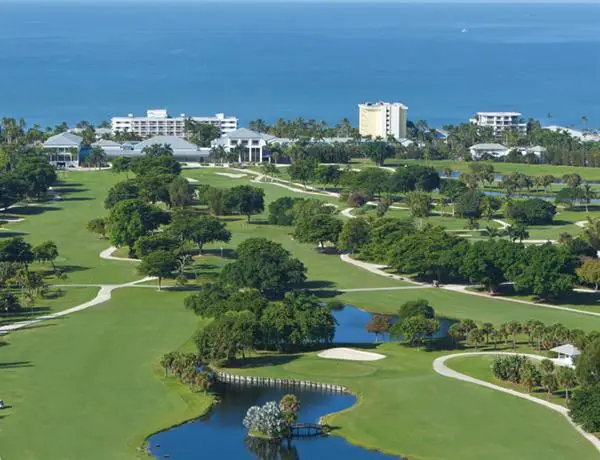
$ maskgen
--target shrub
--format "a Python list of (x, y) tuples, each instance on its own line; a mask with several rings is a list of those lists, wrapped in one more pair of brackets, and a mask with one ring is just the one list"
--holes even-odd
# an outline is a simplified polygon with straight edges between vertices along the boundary
[(526, 357), (517, 355), (512, 356), (499, 356), (495, 358), (491, 366), (493, 375), (498, 379), (515, 383), (521, 382), (521, 373), (525, 365), (528, 361)]
[(368, 201), (366, 196), (361, 193), (357, 192), (354, 192), (348, 195), (348, 205), (352, 206), (353, 207), (360, 207), (364, 206), (367, 202)]
[(506, 208), (506, 216), (512, 219), (516, 222), (528, 225), (546, 225), (552, 223), (554, 215), (556, 214), (556, 207), (547, 201), (536, 198), (520, 201), (513, 202)]
[(596, 384), (579, 390), (576, 390), (570, 404), (570, 414), (574, 422), (581, 425), (587, 432), (596, 432), (600, 431), (600, 385)]
[(276, 402), (270, 401), (261, 407), (259, 406), (253, 406), (249, 408), (243, 420), (243, 424), (250, 432), (257, 432), (272, 438), (278, 438), (282, 437), (287, 433), (288, 427), (283, 414)]

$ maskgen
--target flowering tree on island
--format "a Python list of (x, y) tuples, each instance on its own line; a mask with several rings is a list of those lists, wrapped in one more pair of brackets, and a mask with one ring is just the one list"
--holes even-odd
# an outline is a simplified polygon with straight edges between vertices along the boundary
[(280, 438), (285, 437), (289, 429), (283, 413), (276, 402), (272, 401), (262, 406), (253, 406), (249, 408), (246, 415), (243, 420), (244, 426), (252, 433), (260, 434), (270, 438)]

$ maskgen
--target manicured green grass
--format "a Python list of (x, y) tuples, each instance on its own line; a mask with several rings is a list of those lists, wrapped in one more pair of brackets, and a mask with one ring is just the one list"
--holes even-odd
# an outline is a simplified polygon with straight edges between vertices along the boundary
[(211, 397), (193, 394), (172, 381), (163, 382), (163, 373), (158, 367), (159, 358), (165, 352), (175, 350), (190, 338), (199, 324), (198, 318), (183, 308), (184, 293), (158, 293), (152, 289), (133, 289), (115, 290), (111, 302), (32, 329), (10, 334), (1, 350), (0, 367), (0, 395), (11, 408), (2, 411), (0, 422), (0, 454), (2, 458), (23, 460), (96, 459), (131, 459), (145, 438), (151, 433), (203, 413), (211, 402)]
[[(497, 326), (504, 322), (512, 320), (524, 322), (530, 319), (537, 319), (547, 324), (561, 323), (570, 328), (579, 328), (586, 331), (595, 330), (600, 330), (600, 317), (559, 310), (550, 309), (508, 301), (497, 297), (486, 297), (460, 293), (438, 288), (428, 288), (424, 289), (346, 293), (338, 298), (345, 303), (361, 307), (370, 311), (385, 313), (395, 313), (404, 302), (421, 298), (427, 299), (434, 308), (439, 316), (460, 319), (469, 318), (479, 322), (491, 322)], [(584, 309), (583, 305), (579, 306)]]
[[(447, 367), (462, 373), (493, 384), (518, 391), (523, 393), (527, 393), (526, 388), (521, 385), (503, 381), (494, 377), (491, 371), (491, 367), (494, 357), (490, 355), (482, 355), (478, 356), (470, 356), (451, 359), (446, 362)], [(562, 405), (566, 405), (565, 392), (562, 390), (552, 394), (549, 402)], [(548, 400), (546, 391), (540, 387), (532, 391), (532, 395), (544, 400)], [(534, 360), (535, 365), (540, 363)], [(532, 353), (536, 354), (538, 353), (532, 350)]]
[(253, 375), (305, 379), (345, 385), (358, 395), (359, 401), (353, 408), (327, 417), (326, 422), (340, 429), (334, 432), (357, 444), (413, 459), (435, 459), (460, 460), (521, 458), (526, 459), (594, 459), (598, 455), (594, 447), (570, 426), (561, 415), (542, 407), (499, 392), (443, 377), (432, 371), (432, 361), (442, 353), (410, 349), (396, 343), (378, 345), (376, 351), (385, 354), (388, 358), (373, 362), (352, 362), (321, 359), (312, 353), (293, 357), (288, 360), (278, 359), (273, 365), (250, 369), (243, 367), (233, 371)]
[(101, 240), (86, 230), (86, 223), (93, 218), (107, 216), (107, 212), (104, 208), (104, 199), (109, 188), (117, 182), (125, 179), (125, 175), (115, 174), (110, 171), (98, 172), (69, 172), (61, 178), (62, 183), (54, 189), (61, 194), (62, 200), (46, 202), (40, 206), (28, 206), (11, 209), (10, 214), (25, 218), (23, 222), (7, 224), (4, 231), (0, 231), (0, 239), (15, 236), (22, 235), (32, 244), (38, 244), (45, 240), (52, 240), (57, 244), (60, 255), (56, 265), (68, 274), (68, 279), (59, 283), (123, 283), (139, 278), (133, 265), (127, 262), (106, 261), (99, 258), (99, 253), (111, 244), (106, 240)]
[[(579, 174), (584, 180), (600, 180), (600, 168), (590, 168), (570, 166), (539, 164), (525, 164), (509, 163), (491, 162), (496, 172), (500, 174), (508, 174), (516, 172), (520, 172), (530, 176), (553, 175), (557, 177), (561, 177), (566, 174), (575, 173)], [(470, 162), (450, 160), (429, 161), (421, 160), (406, 160), (390, 159), (386, 161), (386, 166), (396, 167), (405, 164), (423, 164), (434, 167), (438, 170), (442, 170), (447, 167), (453, 171), (466, 172), (470, 171), (469, 166)]]
[[(47, 315), (71, 308), (86, 302), (94, 298), (98, 292), (100, 288), (88, 287), (71, 287), (67, 288), (50, 288), (45, 298), (38, 299), (35, 305), (31, 308), (25, 308), (17, 314), (5, 315), (0, 315), (0, 326), (14, 322), (25, 320), (42, 315)], [(20, 293), (14, 292), (17, 296)]]

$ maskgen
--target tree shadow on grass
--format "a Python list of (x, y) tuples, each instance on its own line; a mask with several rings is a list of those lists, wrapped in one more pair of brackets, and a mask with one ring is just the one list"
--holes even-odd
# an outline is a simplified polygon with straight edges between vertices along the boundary
[(333, 289), (327, 290), (329, 289), (315, 289), (317, 290), (312, 290), (308, 291), (309, 294), (314, 295), (319, 298), (322, 299), (331, 299), (343, 294), (343, 292)]
[(240, 359), (233, 362), (229, 367), (234, 368), (250, 368), (270, 366), (277, 365), (281, 365), (289, 363), (299, 358), (302, 354), (287, 354), (283, 355), (275, 355), (257, 356), (249, 357), (245, 359)]
[(94, 198), (88, 197), (62, 197), (60, 201), (68, 202), (77, 201), (90, 201), (94, 200)]
[(88, 188), (80, 187), (77, 186), (82, 184), (68, 184), (70, 185), (60, 186), (56, 187), (56, 191), (61, 194), (78, 193), (80, 193), (85, 192), (89, 190)]
[(332, 282), (328, 280), (308, 280), (303, 283), (299, 286), (296, 287), (300, 288), (313, 290), (311, 289), (320, 289), (331, 288), (335, 286), (335, 283)]
[(63, 265), (59, 267), (61, 268), (62, 272), (67, 274), (76, 272), (85, 271), (90, 269), (90, 267), (88, 267), (77, 265)]
[(205, 249), (203, 252), (204, 255), (209, 255), (219, 257), (221, 257), (221, 253), (222, 254), (222, 258), (229, 259), (234, 259), (236, 258), (236, 254), (234, 249), (228, 248), (224, 248), (222, 252), (220, 248), (213, 248), (211, 249)]
[(15, 361), (13, 362), (0, 362), (0, 369), (9, 369), (18, 368), (29, 367), (33, 367), (33, 364), (29, 361)]
[(9, 231), (2, 229), (0, 229), (0, 238), (12, 238), (20, 236), (28, 235), (28, 233), (24, 232), (13, 231)]
[[(21, 217), (24, 216), (32, 216), (41, 214), (48, 211), (58, 211), (62, 209), (54, 206), (38, 206), (24, 205), (16, 207), (10, 209), (11, 214), (15, 214)], [(1, 220), (1, 214), (0, 217)]]

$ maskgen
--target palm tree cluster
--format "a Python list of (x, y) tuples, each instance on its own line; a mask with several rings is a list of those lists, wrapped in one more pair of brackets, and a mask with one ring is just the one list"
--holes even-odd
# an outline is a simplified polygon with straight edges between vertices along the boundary
[(527, 335), (527, 346), (534, 347), (539, 351), (548, 350), (563, 343), (572, 343), (582, 350), (591, 341), (600, 336), (600, 332), (594, 331), (587, 333), (580, 329), (570, 329), (559, 323), (547, 325), (538, 320), (532, 319), (522, 323), (515, 321), (505, 322), (496, 328), (491, 322), (485, 322), (479, 325), (472, 320), (467, 319), (451, 325), (447, 334), (454, 340), (456, 348), (463, 339), (470, 345), (474, 345), (477, 350), (483, 344), (493, 344), (494, 351), (498, 348), (498, 344), (503, 341), (505, 346), (511, 345), (513, 349), (517, 348), (519, 335)]
[(177, 378), (183, 383), (188, 385), (193, 392), (205, 392), (209, 390), (213, 382), (211, 376), (207, 373), (198, 370), (199, 362), (198, 356), (193, 353), (169, 352), (161, 357), (160, 364), (165, 372), (165, 379), (170, 373)]
[(552, 361), (548, 359), (542, 360), (539, 366), (526, 357), (519, 355), (512, 355), (508, 356), (497, 356), (494, 360), (491, 367), (494, 377), (504, 381), (508, 381), (515, 384), (519, 384), (525, 387), (529, 394), (539, 386), (546, 391), (548, 400), (559, 389), (564, 389), (567, 402), (569, 399), (569, 391), (578, 384), (576, 373), (572, 368), (561, 366), (556, 367)]

